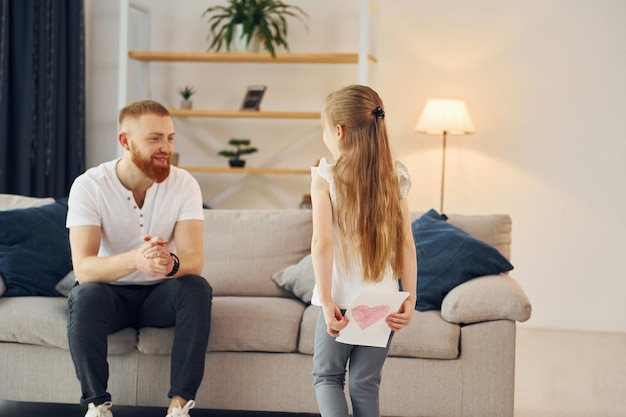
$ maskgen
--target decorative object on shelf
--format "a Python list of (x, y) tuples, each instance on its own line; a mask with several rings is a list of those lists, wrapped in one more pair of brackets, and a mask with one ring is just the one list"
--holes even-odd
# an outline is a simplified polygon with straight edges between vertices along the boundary
[(287, 4), (279, 0), (229, 0), (227, 5), (220, 5), (209, 7), (203, 12), (203, 16), (209, 15), (210, 33), (207, 38), (213, 38), (208, 50), (220, 51), (223, 45), (229, 52), (232, 47), (240, 48), (235, 44), (239, 41), (243, 41), (245, 45), (244, 51), (256, 42), (260, 42), (273, 57), (278, 47), (283, 47), (288, 51), (287, 37), (288, 31), (287, 18), (292, 17), (301, 21), (307, 29), (306, 21), (308, 14), (300, 7)]
[(173, 152), (170, 158), (170, 164), (176, 166), (178, 166), (180, 155), (178, 152)]
[(243, 155), (255, 153), (259, 150), (254, 147), (250, 147), (250, 139), (238, 139), (234, 138), (229, 140), (229, 145), (234, 146), (236, 150), (223, 150), (219, 152), (220, 156), (229, 157), (229, 166), (234, 167), (244, 167), (246, 161), (240, 158), (242, 154)]
[(441, 180), (440, 207), (439, 213), (444, 214), (444, 190), (446, 147), (446, 143), (447, 135), (464, 135), (474, 133), (474, 128), (464, 101), (459, 99), (434, 98), (427, 101), (418, 121), (415, 128), (418, 133), (443, 135), (442, 162)]
[(266, 90), (266, 86), (259, 86), (252, 86), (248, 87), (247, 91), (241, 106), (241, 110), (259, 110), (261, 101)]
[(300, 203), (299, 206), (300, 209), (312, 209), (312, 204), (311, 195), (309, 194), (304, 194)]
[(186, 86), (179, 89), (178, 92), (182, 99), (180, 105), (181, 109), (191, 109), (193, 105), (193, 101), (190, 99), (192, 95), (196, 93), (195, 92), (194, 88), (189, 86)]

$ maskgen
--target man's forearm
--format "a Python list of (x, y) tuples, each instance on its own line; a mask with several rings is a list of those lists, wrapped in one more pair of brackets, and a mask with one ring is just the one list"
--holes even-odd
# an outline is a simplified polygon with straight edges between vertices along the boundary
[(74, 272), (79, 283), (94, 282), (113, 282), (136, 271), (137, 269), (134, 261), (135, 251), (132, 251), (107, 257), (93, 256), (85, 257), (78, 263), (74, 265)]

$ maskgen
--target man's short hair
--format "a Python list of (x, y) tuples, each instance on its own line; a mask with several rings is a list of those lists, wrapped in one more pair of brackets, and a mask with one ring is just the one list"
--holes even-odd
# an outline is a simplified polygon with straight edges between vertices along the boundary
[(137, 118), (146, 114), (151, 114), (159, 116), (170, 116), (170, 114), (166, 107), (153, 100), (145, 99), (131, 102), (121, 109), (118, 120), (120, 125), (127, 118)]

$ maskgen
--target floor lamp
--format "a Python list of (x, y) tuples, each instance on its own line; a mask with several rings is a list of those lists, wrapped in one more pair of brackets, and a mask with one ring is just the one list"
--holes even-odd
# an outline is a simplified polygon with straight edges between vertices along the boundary
[(446, 159), (446, 143), (448, 135), (464, 135), (474, 133), (474, 128), (464, 101), (458, 99), (434, 98), (427, 101), (416, 125), (415, 129), (418, 133), (443, 135), (441, 179), (440, 208), (440, 213), (443, 214), (444, 206), (445, 163)]

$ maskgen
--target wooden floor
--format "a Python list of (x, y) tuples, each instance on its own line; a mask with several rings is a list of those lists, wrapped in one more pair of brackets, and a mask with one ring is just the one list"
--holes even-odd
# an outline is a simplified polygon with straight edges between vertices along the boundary
[[(0, 400), (0, 417), (83, 417), (86, 412), (85, 408), (75, 404), (30, 403)], [(319, 415), (313, 414), (301, 414), (258, 412), (247, 412), (216, 410), (199, 410), (193, 409), (190, 414), (193, 417), (319, 417)], [(114, 406), (111, 410), (115, 417), (165, 417), (166, 411), (164, 407), (136, 407)]]
[(547, 329), (527, 327), (518, 327), (516, 346), (515, 417), (626, 417), (626, 333)]

